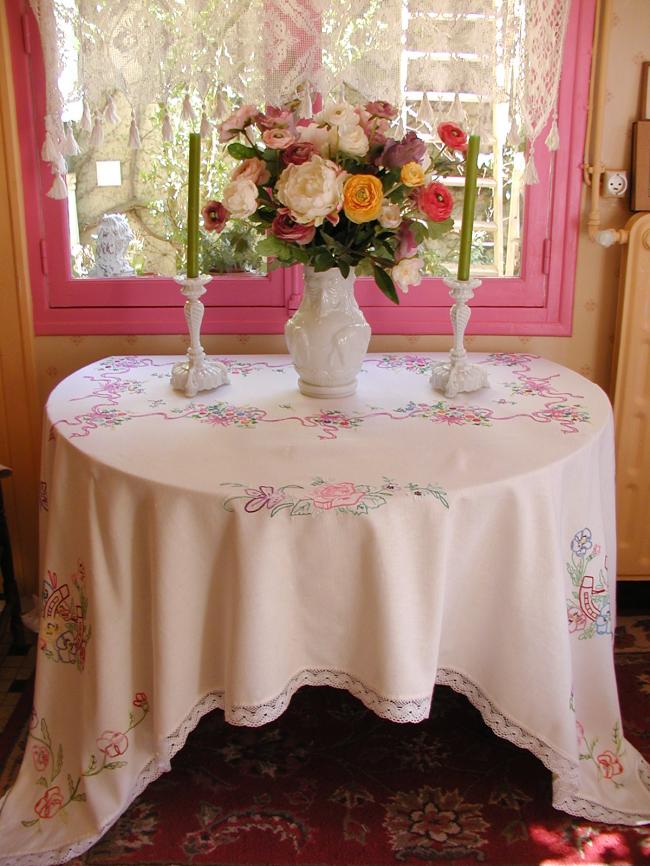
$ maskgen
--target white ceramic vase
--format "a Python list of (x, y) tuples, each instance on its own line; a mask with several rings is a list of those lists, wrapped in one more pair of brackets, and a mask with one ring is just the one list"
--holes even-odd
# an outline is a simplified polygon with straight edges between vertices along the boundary
[(288, 348), (299, 376), (299, 389), (304, 395), (325, 398), (338, 398), (354, 393), (357, 386), (357, 377), (368, 347), (371, 330), (354, 296), (354, 273), (344, 278), (336, 268), (318, 274), (306, 266), (304, 276), (304, 295), (299, 308), (285, 326), (285, 336)]

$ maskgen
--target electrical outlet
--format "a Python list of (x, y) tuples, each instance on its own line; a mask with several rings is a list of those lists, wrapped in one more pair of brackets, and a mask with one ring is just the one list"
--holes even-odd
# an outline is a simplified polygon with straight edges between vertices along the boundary
[(603, 174), (603, 195), (607, 197), (620, 197), (624, 196), (628, 188), (628, 178), (626, 170), (605, 170)]

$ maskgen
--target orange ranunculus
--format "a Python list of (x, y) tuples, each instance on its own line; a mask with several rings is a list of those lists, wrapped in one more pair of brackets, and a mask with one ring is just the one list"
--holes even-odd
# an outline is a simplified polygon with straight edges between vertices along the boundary
[(382, 208), (383, 198), (383, 188), (380, 180), (376, 176), (361, 174), (356, 174), (349, 177), (345, 183), (343, 191), (344, 196), (343, 209), (348, 219), (356, 223), (368, 222), (378, 218)]
[(425, 181), (425, 173), (424, 168), (418, 163), (413, 161), (407, 163), (401, 168), (400, 177), (402, 183), (408, 187), (418, 187), (423, 185)]

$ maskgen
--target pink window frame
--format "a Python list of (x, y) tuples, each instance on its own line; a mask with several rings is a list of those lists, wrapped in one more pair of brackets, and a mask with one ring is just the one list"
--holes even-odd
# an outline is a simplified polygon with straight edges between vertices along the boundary
[[(172, 334), (185, 332), (178, 288), (173, 279), (156, 277), (121, 279), (75, 279), (70, 273), (67, 203), (45, 197), (52, 180), (49, 168), (40, 158), (45, 96), (43, 63), (36, 24), (25, 0), (5, 0), (11, 40), (27, 221), (27, 238), (36, 335), (99, 334)], [(513, 278), (485, 278), (472, 303), (473, 314), (467, 333), (568, 336), (571, 332), (582, 175), (582, 147), (586, 123), (589, 71), (596, 0), (573, 1), (567, 31), (558, 110), (562, 145), (553, 155), (541, 146), (535, 156), (541, 182), (526, 189), (521, 275)], [(218, 276), (213, 280), (204, 299), (206, 311), (202, 327), (203, 333), (282, 333), (285, 321), (301, 300), (302, 268), (294, 267), (265, 275)], [(449, 334), (448, 293), (441, 279), (427, 278), (395, 307), (379, 292), (371, 279), (363, 278), (356, 282), (356, 295), (375, 334)]]

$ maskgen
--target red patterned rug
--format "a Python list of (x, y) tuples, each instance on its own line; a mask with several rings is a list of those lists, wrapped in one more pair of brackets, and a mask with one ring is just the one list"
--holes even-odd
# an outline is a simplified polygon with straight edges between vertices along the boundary
[[(358, 866), (431, 863), (523, 866), (577, 863), (650, 864), (650, 827), (636, 828), (592, 823), (557, 812), (551, 806), (550, 774), (533, 756), (492, 735), (470, 703), (447, 688), (437, 687), (430, 719), (418, 725), (397, 725), (377, 718), (350, 695), (329, 689), (302, 689), (280, 720), (257, 730), (227, 726), (218, 711), (203, 719), (173, 762), (172, 771), (150, 786), (100, 843), (72, 864), (78, 866), (184, 866), (188, 864), (279, 866), (287, 864)], [(627, 738), (650, 759), (650, 618), (629, 619), (619, 630), (616, 663)]]

